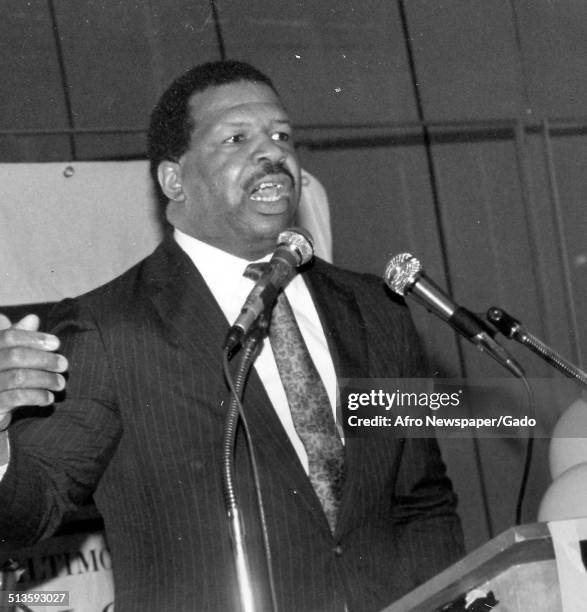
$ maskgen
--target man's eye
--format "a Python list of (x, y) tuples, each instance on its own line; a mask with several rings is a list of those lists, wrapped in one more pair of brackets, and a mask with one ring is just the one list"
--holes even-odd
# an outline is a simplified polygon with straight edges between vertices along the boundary
[(245, 137), (243, 134), (235, 134), (226, 139), (224, 142), (230, 144), (239, 143), (243, 141), (244, 141)]
[(277, 132), (272, 135), (272, 139), (278, 141), (286, 142), (290, 140), (290, 134), (286, 132)]

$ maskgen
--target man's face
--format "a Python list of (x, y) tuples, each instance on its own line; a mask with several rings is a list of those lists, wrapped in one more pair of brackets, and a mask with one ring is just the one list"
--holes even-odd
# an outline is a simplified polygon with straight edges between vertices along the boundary
[(279, 99), (269, 86), (247, 80), (209, 88), (192, 96), (190, 103), (194, 127), (189, 148), (176, 165), (165, 162), (173, 180), (175, 172), (180, 188), (176, 197), (169, 198), (168, 217), (172, 224), (186, 233), (224, 250), (248, 259), (256, 258), (273, 250), (278, 233), (292, 224), (300, 193), (300, 169), (293, 145), (291, 124)]

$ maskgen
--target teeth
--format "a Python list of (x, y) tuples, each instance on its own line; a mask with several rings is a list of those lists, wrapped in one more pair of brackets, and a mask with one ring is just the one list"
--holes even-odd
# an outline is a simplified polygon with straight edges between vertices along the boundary
[(281, 183), (265, 182), (259, 185), (254, 191), (250, 198), (256, 201), (267, 202), (276, 201), (282, 197), (285, 187)]

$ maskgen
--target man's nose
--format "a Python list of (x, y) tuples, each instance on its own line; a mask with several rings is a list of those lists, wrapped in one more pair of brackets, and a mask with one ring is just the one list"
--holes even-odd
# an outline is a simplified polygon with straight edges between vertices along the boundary
[(284, 161), (287, 156), (287, 152), (281, 143), (268, 136), (262, 136), (257, 140), (253, 154), (256, 162), (259, 163), (265, 161), (269, 161), (275, 163)]

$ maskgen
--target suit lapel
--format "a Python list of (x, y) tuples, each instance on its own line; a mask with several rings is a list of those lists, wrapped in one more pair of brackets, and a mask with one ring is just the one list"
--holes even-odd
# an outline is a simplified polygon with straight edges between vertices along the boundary
[(145, 272), (148, 294), (154, 306), (168, 330), (174, 343), (184, 348), (198, 362), (198, 376), (202, 378), (206, 376), (222, 379), (221, 360), (222, 343), (229, 325), (202, 277), (189, 258), (169, 235), (149, 259)]
[(354, 293), (346, 286), (336, 282), (323, 263), (318, 260), (304, 272), (304, 278), (307, 283), (322, 324), (333, 361), (336, 374), (338, 379), (364, 377), (368, 360), (368, 349), (364, 329), (364, 323)]
[[(337, 380), (369, 377), (369, 357), (365, 326), (355, 295), (349, 287), (340, 283), (329, 273), (325, 264), (318, 260), (304, 275), (320, 317), (334, 364)], [(353, 512), (353, 499), (356, 500), (364, 480), (361, 471), (369, 449), (362, 438), (346, 438), (345, 443), (345, 452), (346, 476), (338, 521), (335, 535), (341, 534), (349, 523)], [(340, 407), (337, 407), (338, 417), (341, 418)]]

